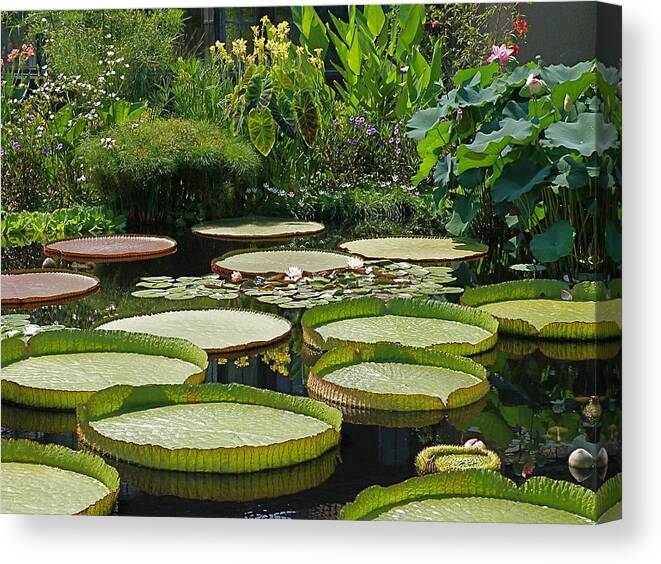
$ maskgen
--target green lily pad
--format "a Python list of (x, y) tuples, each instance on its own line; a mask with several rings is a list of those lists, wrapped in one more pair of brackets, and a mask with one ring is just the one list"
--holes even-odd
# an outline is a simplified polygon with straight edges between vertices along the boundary
[(301, 221), (293, 219), (253, 216), (248, 217), (228, 218), (201, 223), (192, 227), (193, 234), (214, 239), (248, 241), (268, 241), (289, 239), (319, 235), (325, 231), (325, 226), (321, 223), (309, 221)]
[(2, 461), (0, 465), (2, 476), (0, 483), (0, 513), (29, 514), (71, 515), (75, 514), (106, 515), (112, 511), (119, 489), (119, 477), (116, 471), (97, 456), (89, 453), (75, 451), (62, 446), (51, 444), (46, 445), (26, 440), (2, 439)]
[(388, 344), (378, 345), (344, 346), (325, 353), (312, 368), (307, 383), (310, 396), (344, 405), (369, 409), (395, 411), (430, 411), (462, 407), (478, 400), (488, 392), (489, 386), (484, 368), (468, 359), (457, 356)]
[(492, 470), (464, 470), (444, 472), (410, 479), (388, 487), (373, 486), (359, 493), (355, 501), (348, 504), (341, 511), (340, 518), (346, 520), (391, 520), (414, 521), (472, 522), (570, 524), (595, 524), (607, 513), (615, 514), (621, 500), (621, 475), (614, 476), (596, 492), (568, 482), (542, 477), (531, 478), (520, 487)]
[[(484, 256), (488, 251), (488, 247), (479, 243), (449, 238), (414, 237), (389, 237), (385, 238), (362, 239), (343, 243), (338, 247), (346, 252), (370, 259), (387, 259), (397, 261), (426, 262), (446, 262), (470, 260)], [(409, 269), (413, 266), (409, 264), (401, 264), (395, 264), (400, 268)]]
[(3, 398), (14, 403), (49, 409), (73, 409), (84, 402), (95, 392), (117, 384), (129, 384), (133, 385), (199, 383), (203, 382), (207, 364), (206, 352), (186, 340), (118, 332), (73, 330), (66, 329), (39, 333), (26, 342), (18, 336), (3, 340), (1, 388)]
[(306, 275), (312, 275), (327, 271), (344, 270), (348, 268), (349, 256), (342, 254), (328, 251), (306, 250), (266, 250), (264, 251), (244, 252), (227, 255), (212, 261), (212, 270), (217, 273), (229, 277), (234, 271), (239, 272), (245, 277), (285, 275), (290, 268), (295, 267), (299, 269)]
[(125, 461), (153, 468), (191, 472), (240, 473), (288, 466), (313, 459), (338, 445), (340, 436), (341, 414), (336, 410), (313, 400), (240, 385), (207, 384), (203, 386), (176, 385), (140, 387), (116, 386), (95, 394), (78, 412), (79, 432), (83, 439), (97, 449)]
[(475, 354), (491, 348), (495, 344), (498, 325), (491, 315), (482, 315), (478, 310), (445, 303), (419, 300), (393, 299), (385, 303), (378, 298), (359, 298), (309, 309), (302, 317), (303, 336), (308, 344), (322, 350), (328, 350), (343, 344), (361, 344), (390, 343), (413, 347), (419, 347), (458, 354)]
[(173, 311), (149, 315), (123, 318), (103, 324), (97, 329), (109, 329), (143, 333), (166, 337), (178, 337), (187, 339), (212, 354), (219, 354), (247, 350), (271, 344), (286, 339), (291, 331), (291, 324), (286, 319), (269, 314), (235, 309), (214, 309), (210, 310), (195, 310)]
[(506, 334), (555, 339), (572, 340), (588, 340), (614, 338), (621, 335), (621, 299), (612, 299), (600, 301), (582, 301), (564, 299), (573, 297), (568, 285), (561, 281), (537, 279), (508, 282), (467, 289), (462, 299), (463, 303), (479, 308), (491, 314), (499, 320), (499, 331)]

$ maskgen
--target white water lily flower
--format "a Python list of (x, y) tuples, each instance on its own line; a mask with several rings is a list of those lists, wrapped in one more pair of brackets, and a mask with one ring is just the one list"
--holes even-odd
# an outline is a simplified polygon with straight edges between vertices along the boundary
[(464, 444), (464, 447), (470, 447), (477, 448), (486, 449), (486, 444), (485, 446), (484, 442), (477, 438), (470, 438), (472, 439), (468, 439)]
[(286, 280), (297, 281), (302, 278), (303, 272), (299, 267), (295, 266), (290, 266), (285, 273)]
[(39, 325), (29, 324), (24, 327), (24, 334), (27, 336), (32, 336), (38, 333), (40, 329)]
[(359, 270), (363, 269), (364, 265), (364, 261), (359, 258), (355, 257), (350, 257), (347, 263), (348, 268), (352, 270)]
[(572, 301), (573, 299), (571, 292), (563, 288), (560, 292), (560, 296), (562, 300), (568, 301)]

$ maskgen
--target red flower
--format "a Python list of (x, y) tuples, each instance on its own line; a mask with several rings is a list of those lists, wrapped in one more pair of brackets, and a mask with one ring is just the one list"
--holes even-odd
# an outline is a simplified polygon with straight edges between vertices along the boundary
[(512, 22), (512, 28), (520, 35), (526, 35), (528, 31), (527, 21), (525, 19), (517, 18)]
[(519, 45), (513, 45), (509, 48), (511, 48), (515, 57), (518, 56), (520, 49)]

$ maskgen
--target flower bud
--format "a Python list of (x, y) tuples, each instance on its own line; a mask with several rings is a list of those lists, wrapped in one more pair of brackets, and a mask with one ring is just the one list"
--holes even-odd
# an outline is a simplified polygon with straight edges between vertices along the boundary
[(568, 92), (565, 96), (563, 105), (564, 111), (568, 113), (572, 110), (573, 106), (573, 103), (571, 98)]
[(526, 85), (529, 90), (531, 95), (536, 96), (540, 95), (544, 93), (546, 89), (546, 83), (542, 80), (537, 78), (531, 73), (526, 80)]

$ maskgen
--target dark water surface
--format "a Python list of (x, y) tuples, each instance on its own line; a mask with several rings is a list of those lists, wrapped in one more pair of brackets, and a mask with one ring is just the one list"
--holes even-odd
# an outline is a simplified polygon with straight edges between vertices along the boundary
[[(504, 475), (520, 483), (528, 476), (546, 476), (578, 483), (595, 490), (605, 479), (621, 471), (621, 355), (618, 342), (582, 347), (562, 343), (542, 344), (501, 338), (494, 350), (480, 356), (479, 361), (488, 367), (492, 389), (483, 401), (455, 413), (418, 414), (403, 420), (390, 414), (352, 414), (345, 418), (339, 452), (328, 453), (322, 459), (288, 470), (227, 477), (154, 471), (110, 460), (118, 469), (123, 480), (116, 513), (123, 515), (336, 519), (341, 506), (370, 484), (390, 485), (415, 475), (413, 459), (422, 447), (440, 443), (462, 443), (470, 437), (480, 437), (502, 457)], [(220, 302), (204, 298), (182, 301), (130, 297), (140, 276), (196, 276), (209, 274), (211, 259), (246, 244), (231, 244), (177, 234), (178, 253), (152, 261), (97, 266), (93, 272), (101, 281), (101, 291), (78, 302), (29, 311), (32, 322), (42, 325), (57, 323), (70, 327), (89, 328), (113, 318), (172, 309), (217, 308)], [(263, 355), (219, 364), (211, 361), (207, 381), (236, 382), (295, 395), (306, 395), (305, 378), (307, 369), (301, 358), (300, 332), (294, 331), (289, 347), (290, 360), (287, 376), (273, 370)], [(77, 448), (72, 414), (31, 410), (2, 404), (2, 436), (27, 438)], [(576, 446), (593, 447), (604, 446), (610, 455), (607, 469), (574, 477), (567, 466), (568, 455)], [(3, 269), (39, 267), (43, 258), (38, 247), (4, 252)], [(333, 248), (343, 237), (337, 232), (318, 239), (299, 240), (286, 244), (300, 248)], [(276, 308), (244, 297), (230, 304), (278, 313)], [(583, 414), (588, 397), (597, 396), (602, 415), (596, 418)], [(500, 276), (480, 274), (481, 281), (500, 281)], [(295, 323), (299, 315), (287, 309), (284, 315)]]

